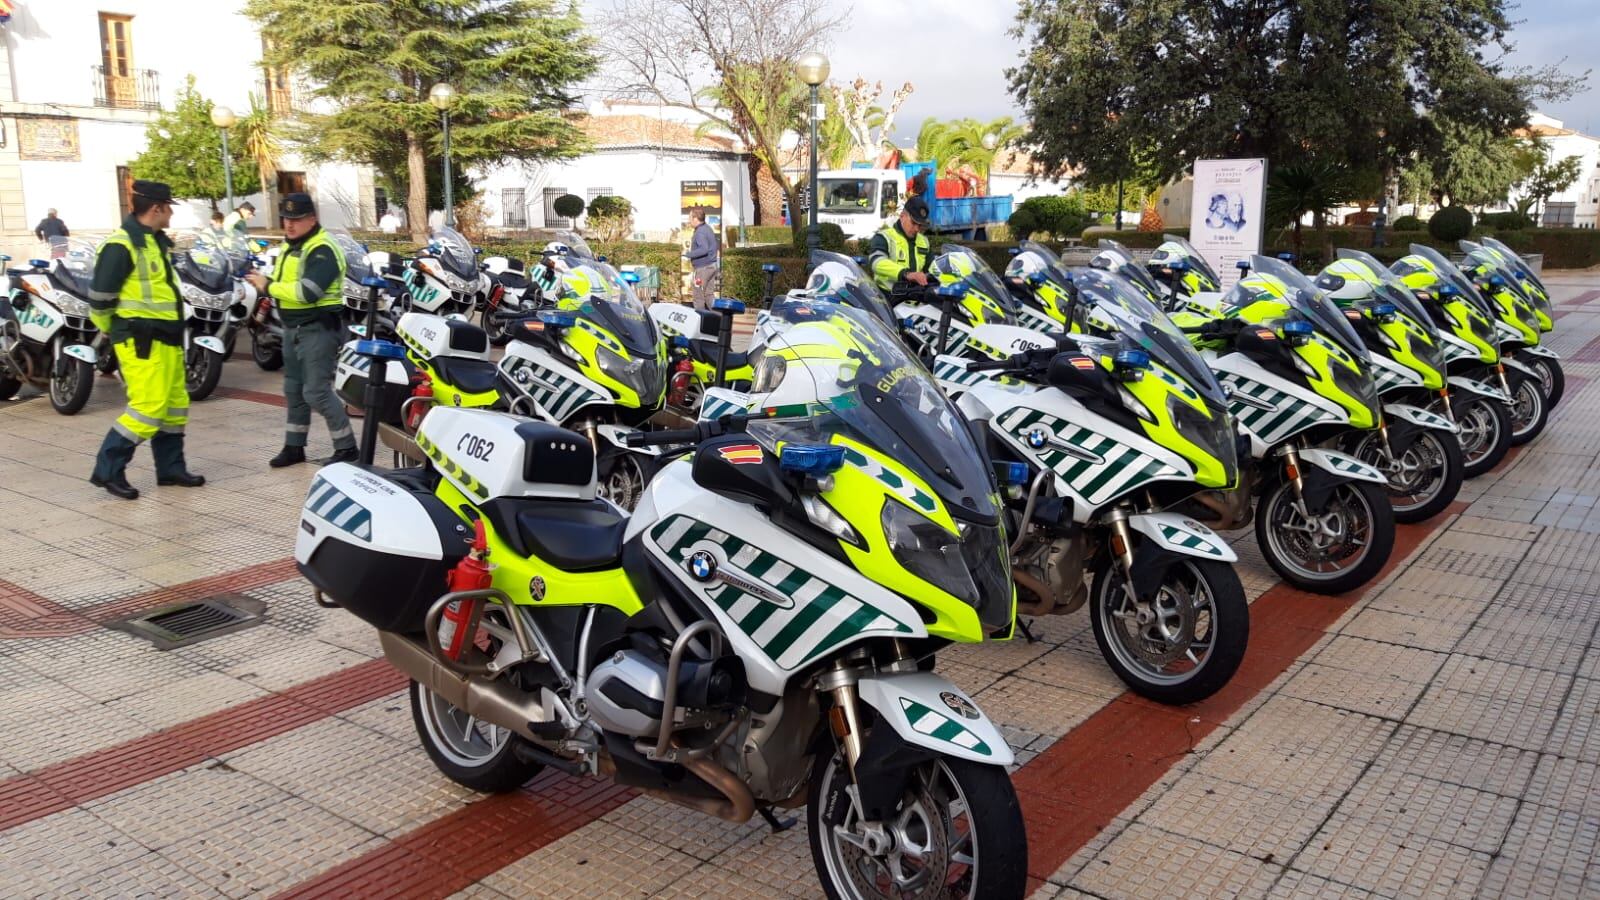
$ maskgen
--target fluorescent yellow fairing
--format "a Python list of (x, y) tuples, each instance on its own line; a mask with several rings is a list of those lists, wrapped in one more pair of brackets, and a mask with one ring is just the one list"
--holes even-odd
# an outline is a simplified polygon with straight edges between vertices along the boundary
[[(1228, 414), (1209, 409), (1199, 395), (1174, 373), (1159, 364), (1153, 364), (1143, 378), (1122, 384), (1147, 410), (1147, 415), (1140, 415), (1139, 419), (1147, 436), (1157, 444), (1179, 454), (1195, 468), (1195, 479), (1201, 486), (1226, 489), (1233, 487), (1238, 471), (1230, 471), (1224, 461), (1191, 440), (1173, 420), (1169, 407), (1169, 397), (1185, 404), (1207, 419)], [(1115, 371), (1111, 357), (1101, 357), (1101, 365), (1111, 371)]]

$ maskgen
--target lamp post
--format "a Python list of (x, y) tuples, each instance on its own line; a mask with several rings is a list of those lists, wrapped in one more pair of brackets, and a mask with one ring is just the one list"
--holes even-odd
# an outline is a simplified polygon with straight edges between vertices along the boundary
[(429, 102), (441, 111), (443, 138), (443, 186), (444, 220), (447, 227), (453, 228), (454, 223), (453, 210), (449, 109), (455, 98), (456, 91), (448, 82), (441, 82), (432, 87), (428, 96)]
[(998, 135), (992, 131), (983, 135), (981, 139), (981, 145), (989, 155), (989, 161), (985, 168), (985, 183), (983, 189), (985, 197), (991, 194), (990, 180), (992, 176), (993, 161), (998, 144)]
[(818, 88), (828, 77), (830, 70), (828, 58), (818, 51), (808, 51), (797, 60), (797, 71), (802, 81), (810, 87), (809, 133), (810, 139), (809, 177), (810, 193), (807, 242), (808, 258), (820, 248), (820, 233), (817, 218), (817, 213), (820, 200), (818, 185), (818, 124), (821, 114), (818, 97)]
[(220, 131), (221, 135), (225, 180), (225, 185), (228, 201), (228, 207), (230, 212), (235, 209), (235, 202), (231, 172), (231, 156), (229, 145), (228, 131), (237, 123), (237, 117), (230, 107), (222, 106), (213, 106), (210, 116), (212, 122)]

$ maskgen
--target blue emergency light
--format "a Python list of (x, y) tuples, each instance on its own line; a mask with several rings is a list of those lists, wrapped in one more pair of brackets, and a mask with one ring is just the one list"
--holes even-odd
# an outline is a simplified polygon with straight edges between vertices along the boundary
[(817, 478), (821, 478), (839, 470), (844, 465), (844, 447), (825, 445), (791, 445), (783, 446), (780, 453), (780, 467), (784, 472)]

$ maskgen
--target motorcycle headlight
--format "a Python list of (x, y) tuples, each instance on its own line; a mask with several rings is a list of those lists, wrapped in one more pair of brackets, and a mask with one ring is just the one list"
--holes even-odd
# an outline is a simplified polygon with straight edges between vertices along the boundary
[(643, 402), (648, 403), (659, 397), (665, 390), (665, 365), (657, 359), (630, 359), (602, 345), (596, 347), (596, 361), (601, 371), (613, 380), (635, 391)]
[(1175, 429), (1189, 441), (1221, 461), (1230, 481), (1238, 466), (1233, 422), (1224, 410), (1212, 407), (1210, 416), (1187, 403), (1179, 395), (1169, 395), (1167, 406), (1169, 418)]
[(76, 317), (88, 317), (90, 313), (90, 306), (85, 300), (59, 293), (54, 301), (63, 314)]
[(885, 499), (881, 517), (881, 523), (894, 559), (906, 570), (975, 608), (981, 598), (963, 557), (961, 538), (894, 499)]

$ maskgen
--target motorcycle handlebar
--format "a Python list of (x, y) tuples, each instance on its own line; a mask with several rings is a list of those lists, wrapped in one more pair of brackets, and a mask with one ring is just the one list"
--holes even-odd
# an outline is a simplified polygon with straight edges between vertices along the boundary
[(994, 371), (1017, 368), (1022, 364), (1017, 357), (1009, 357), (1002, 360), (988, 360), (969, 363), (967, 367), (967, 371)]
[(623, 436), (623, 443), (630, 447), (663, 446), (694, 444), (723, 435), (742, 432), (750, 418), (757, 417), (749, 414), (731, 414), (715, 420), (698, 422), (693, 428), (630, 433)]

